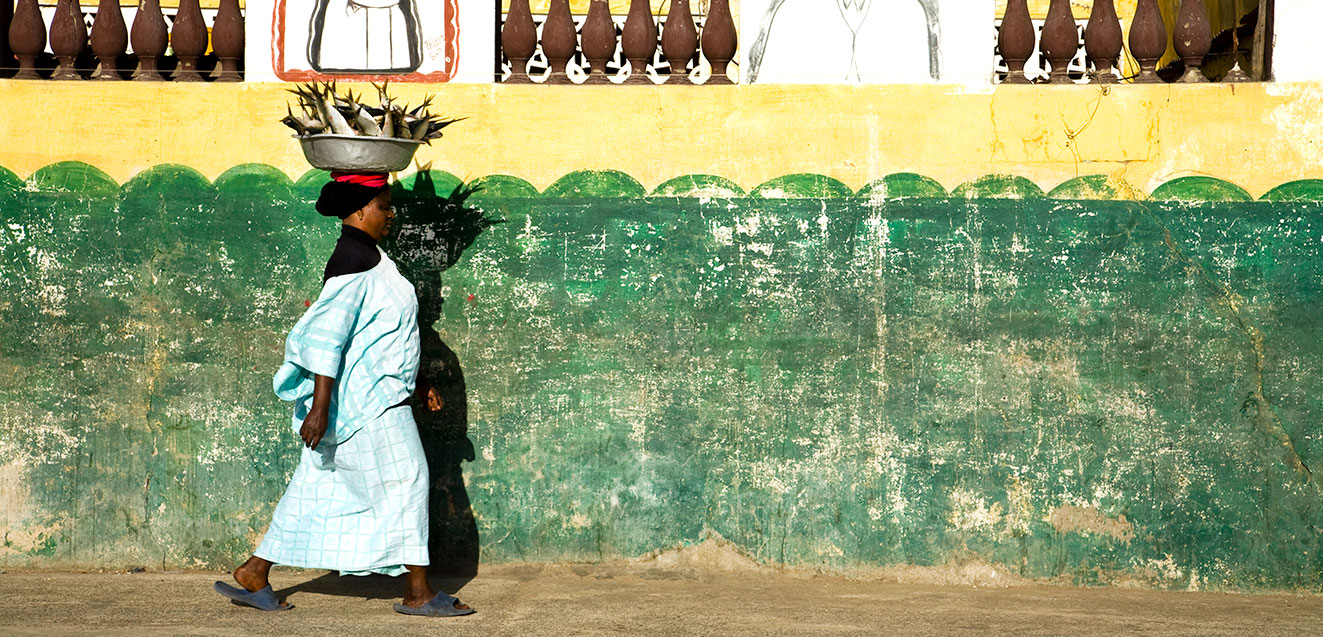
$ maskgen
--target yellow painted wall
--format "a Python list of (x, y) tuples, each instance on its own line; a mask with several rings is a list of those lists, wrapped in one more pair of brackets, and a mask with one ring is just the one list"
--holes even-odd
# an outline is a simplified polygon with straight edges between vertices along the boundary
[[(1301, 85), (1241, 84), (1116, 86), (1106, 93), (1094, 86), (1004, 86), (983, 93), (936, 85), (879, 86), (565, 87), (481, 85), (394, 85), (403, 100), (416, 102), (433, 90), (443, 113), (471, 118), (447, 130), (446, 138), (420, 151), (418, 159), (465, 178), (496, 174), (515, 174), (542, 189), (571, 170), (619, 168), (650, 188), (679, 175), (702, 173), (725, 176), (747, 188), (788, 173), (809, 172), (833, 176), (856, 188), (893, 172), (919, 172), (951, 187), (989, 173), (1014, 173), (1049, 188), (1080, 174), (1113, 174), (1144, 190), (1181, 175), (1210, 175), (1236, 182), (1256, 196), (1289, 180), (1323, 177), (1323, 83)], [(129, 84), (24, 82), (0, 81), (5, 118), (0, 118), (0, 164), (24, 176), (54, 161), (79, 160), (94, 164), (122, 182), (152, 164), (175, 163), (190, 165), (212, 178), (237, 164), (267, 162), (295, 177), (309, 170), (288, 130), (278, 123), (288, 96), (282, 84)], [(56, 122), (51, 113), (78, 112), (80, 117)]]

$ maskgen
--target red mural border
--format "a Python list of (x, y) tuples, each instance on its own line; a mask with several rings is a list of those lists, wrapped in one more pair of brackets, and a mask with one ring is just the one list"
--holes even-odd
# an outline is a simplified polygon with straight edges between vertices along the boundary
[(453, 78), (459, 58), (457, 39), (459, 32), (457, 0), (445, 0), (447, 17), (444, 34), (445, 44), (445, 62), (441, 71), (428, 73), (386, 74), (373, 75), (369, 74), (325, 74), (310, 70), (286, 70), (285, 65), (284, 33), (286, 0), (276, 0), (273, 19), (272, 48), (275, 75), (284, 82), (300, 82), (342, 80), (351, 81), (384, 81), (438, 83), (448, 82)]

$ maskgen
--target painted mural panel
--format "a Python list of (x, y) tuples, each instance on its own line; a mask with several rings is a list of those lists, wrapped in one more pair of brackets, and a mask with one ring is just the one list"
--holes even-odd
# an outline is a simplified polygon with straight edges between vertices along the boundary
[(401, 76), (405, 79), (449, 80), (452, 73), (456, 51), (457, 12), (455, 0), (420, 2), (413, 0), (277, 0), (277, 72), (286, 80), (325, 78), (332, 76)]
[(748, 45), (743, 52), (744, 78), (751, 83), (860, 83), (985, 82), (991, 67), (992, 7), (989, 3), (975, 11), (966, 0), (832, 0), (747, 0), (742, 4), (743, 36)]
[(249, 29), (247, 49), (247, 76), (250, 81), (295, 81), (348, 79), (364, 81), (390, 80), (412, 82), (491, 81), (493, 0), (465, 1), (463, 14), (457, 0), (250, 0), (248, 14), (253, 17), (270, 15), (271, 29)]

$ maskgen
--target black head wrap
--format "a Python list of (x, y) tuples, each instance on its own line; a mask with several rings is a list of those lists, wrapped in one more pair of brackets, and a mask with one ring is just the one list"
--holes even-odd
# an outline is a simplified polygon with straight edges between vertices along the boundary
[(355, 212), (363, 208), (378, 195), (390, 189), (389, 185), (375, 186), (368, 186), (338, 181), (331, 181), (324, 185), (316, 204), (316, 210), (322, 215), (344, 219)]

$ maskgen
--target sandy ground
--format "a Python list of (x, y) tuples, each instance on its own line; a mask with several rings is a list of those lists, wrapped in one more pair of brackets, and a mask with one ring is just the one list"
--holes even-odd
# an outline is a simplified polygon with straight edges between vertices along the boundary
[(613, 634), (674, 635), (1122, 635), (1323, 635), (1323, 596), (1197, 593), (1023, 585), (1005, 587), (945, 586), (776, 573), (558, 566), (500, 566), (486, 568), (473, 580), (436, 580), (479, 611), (470, 617), (437, 619), (400, 616), (390, 609), (402, 582), (384, 577), (356, 578), (318, 572), (275, 571), (272, 578), (278, 593), (297, 607), (287, 612), (266, 613), (234, 605), (210, 591), (211, 582), (227, 575), (211, 573), (91, 573), (7, 572), (0, 575), (0, 635), (281, 635), (351, 636), (429, 634), (466, 635), (590, 635)]

